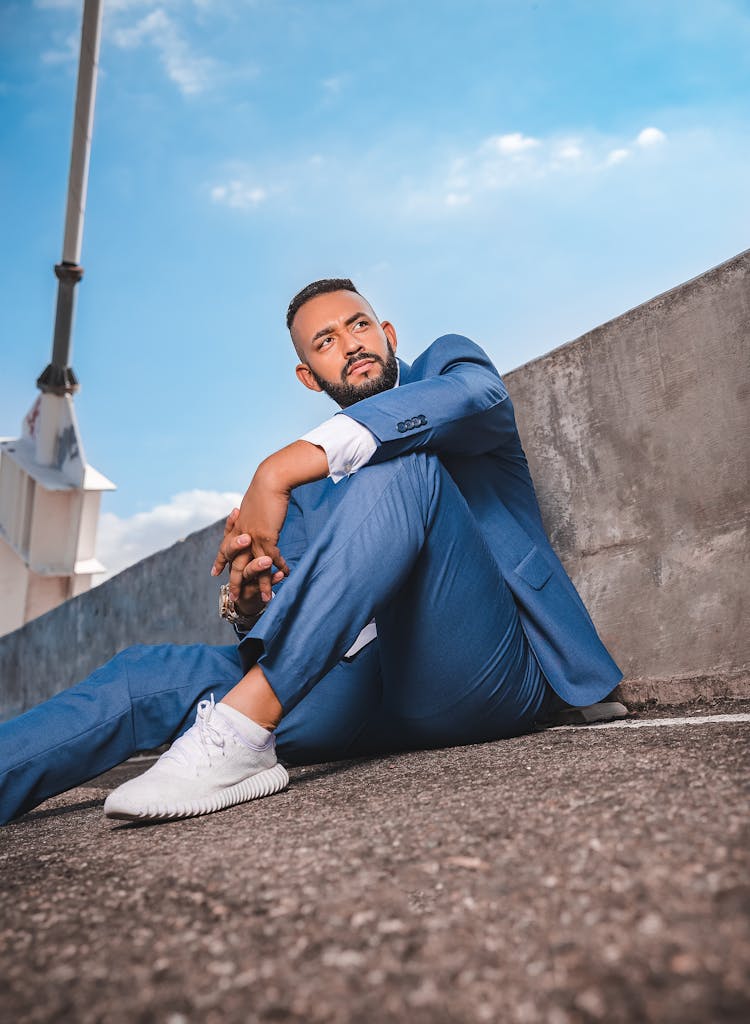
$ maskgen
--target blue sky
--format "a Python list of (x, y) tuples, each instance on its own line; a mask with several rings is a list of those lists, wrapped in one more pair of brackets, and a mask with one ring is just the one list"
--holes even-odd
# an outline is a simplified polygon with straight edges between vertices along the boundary
[[(749, 219), (750, 4), (732, 0), (533, 0), (414, 0), (297, 0), (106, 0), (101, 64), (73, 357), (83, 388), (75, 403), (88, 459), (120, 488), (105, 498), (101, 557), (121, 563), (217, 517), (246, 485), (259, 459), (334, 411), (328, 400), (303, 392), (282, 317), (290, 295), (315, 276), (351, 275), (381, 315), (395, 322), (407, 360), (437, 335), (455, 330), (479, 340), (503, 370), (511, 369), (748, 247)], [(52, 266), (60, 257), (81, 9), (78, 0), (0, 2), (0, 208), (5, 260), (0, 282), (0, 435), (13, 435), (35, 396), (34, 380), (49, 358), (55, 296)]]

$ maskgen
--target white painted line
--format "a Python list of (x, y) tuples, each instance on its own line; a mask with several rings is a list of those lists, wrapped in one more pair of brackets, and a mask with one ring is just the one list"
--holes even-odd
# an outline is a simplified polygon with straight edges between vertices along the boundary
[(598, 730), (612, 728), (637, 728), (666, 727), (688, 725), (727, 724), (750, 723), (750, 713), (682, 717), (678, 718), (662, 718), (631, 720), (627, 719), (604, 723), (593, 723), (589, 726), (569, 725), (556, 727), (556, 731), (589, 728)]

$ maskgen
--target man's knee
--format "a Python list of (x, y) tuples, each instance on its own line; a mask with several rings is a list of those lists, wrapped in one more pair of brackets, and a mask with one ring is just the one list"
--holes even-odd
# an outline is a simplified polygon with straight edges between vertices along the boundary
[(387, 460), (366, 466), (350, 479), (350, 483), (356, 489), (367, 490), (401, 485), (402, 493), (406, 496), (413, 496), (422, 504), (432, 502), (443, 475), (446, 471), (438, 456), (434, 452), (420, 451), (402, 454)]
[(129, 671), (144, 661), (148, 661), (155, 656), (156, 646), (144, 644), (133, 644), (120, 650), (102, 665), (94, 674), (98, 677), (104, 674), (106, 678), (115, 678), (121, 676), (127, 676)]
[(132, 682), (135, 682), (136, 693), (142, 688), (137, 681), (147, 679), (152, 681), (159, 676), (159, 667), (163, 659), (160, 652), (161, 645), (134, 644), (122, 649), (97, 669), (85, 680), (75, 688), (93, 686), (99, 689), (103, 687), (120, 689), (125, 693), (129, 692)]
[(149, 645), (138, 643), (127, 646), (116, 653), (111, 660), (119, 660), (128, 661), (137, 660), (143, 656), (147, 651), (153, 648)]
[(150, 645), (139, 643), (125, 647), (118, 651), (110, 658), (105, 662), (103, 667), (107, 665), (120, 664), (124, 665), (136, 662), (148, 657), (149, 653), (156, 649), (154, 645)]

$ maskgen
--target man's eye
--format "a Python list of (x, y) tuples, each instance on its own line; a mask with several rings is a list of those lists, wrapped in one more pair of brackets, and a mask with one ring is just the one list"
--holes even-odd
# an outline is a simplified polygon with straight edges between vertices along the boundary
[(321, 343), (320, 341), (319, 349), (321, 349), (327, 345), (334, 340), (330, 337), (329, 337), (322, 339)]
[(356, 326), (358, 327), (363, 326), (368, 326), (368, 321), (364, 320), (362, 320), (358, 322)]

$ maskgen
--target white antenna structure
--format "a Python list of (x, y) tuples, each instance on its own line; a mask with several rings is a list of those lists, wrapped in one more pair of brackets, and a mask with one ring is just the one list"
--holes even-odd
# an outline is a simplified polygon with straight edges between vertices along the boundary
[(0, 635), (17, 628), (65, 600), (89, 590), (93, 575), (105, 570), (94, 554), (101, 493), (116, 486), (86, 462), (72, 398), (80, 385), (70, 364), (76, 288), (84, 273), (80, 263), (101, 31), (102, 0), (84, 0), (77, 86), (62, 258), (54, 268), (58, 283), (57, 301), (51, 360), (36, 382), (40, 393), (23, 422), (21, 438), (0, 440)]

